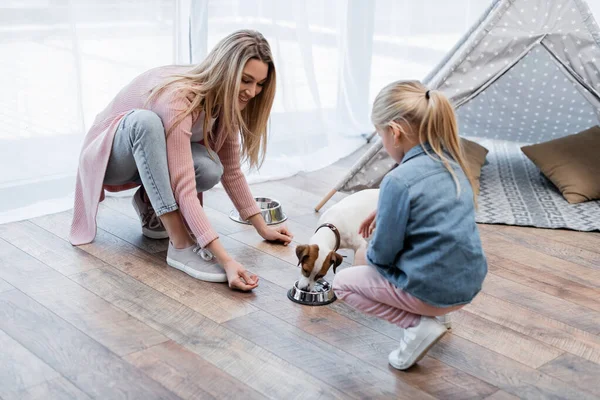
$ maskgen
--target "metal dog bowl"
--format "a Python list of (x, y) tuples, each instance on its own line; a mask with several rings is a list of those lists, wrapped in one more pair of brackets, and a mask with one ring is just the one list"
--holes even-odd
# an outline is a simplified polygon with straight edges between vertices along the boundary
[[(279, 224), (287, 220), (287, 216), (283, 212), (280, 202), (274, 199), (266, 197), (256, 197), (254, 198), (258, 205), (261, 210), (261, 213), (267, 225)], [(242, 220), (238, 212), (234, 208), (229, 215), (230, 219), (239, 223), (248, 224), (252, 224), (246, 220)]]
[(331, 286), (330, 283), (324, 280), (320, 280), (315, 283), (313, 291), (308, 291), (300, 290), (297, 285), (298, 281), (295, 282), (293, 287), (287, 293), (288, 298), (292, 301), (303, 305), (316, 306), (326, 305), (332, 303), (337, 299)]

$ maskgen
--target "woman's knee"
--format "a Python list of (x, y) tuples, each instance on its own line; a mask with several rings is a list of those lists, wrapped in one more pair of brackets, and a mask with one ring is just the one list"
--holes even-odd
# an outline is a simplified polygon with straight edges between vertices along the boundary
[(221, 164), (209, 158), (208, 159), (204, 159), (197, 163), (195, 165), (196, 188), (197, 192), (203, 192), (209, 190), (219, 183), (222, 177), (223, 173), (223, 168)]
[(150, 140), (164, 142), (166, 141), (164, 127), (161, 118), (155, 113), (149, 110), (139, 109), (134, 111), (126, 117), (132, 129), (131, 130), (136, 137), (143, 140)]

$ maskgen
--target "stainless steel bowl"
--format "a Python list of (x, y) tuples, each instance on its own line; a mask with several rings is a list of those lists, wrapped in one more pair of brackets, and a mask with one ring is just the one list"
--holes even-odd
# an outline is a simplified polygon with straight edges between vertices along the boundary
[[(261, 213), (267, 225), (279, 224), (287, 220), (287, 216), (283, 212), (282, 207), (280, 202), (274, 199), (266, 197), (255, 197), (255, 200), (261, 210)], [(230, 212), (229, 217), (236, 222), (246, 224), (250, 224), (250, 222), (246, 220), (242, 220), (238, 212), (235, 209)]]
[(330, 283), (322, 279), (315, 283), (314, 290), (309, 292), (299, 289), (297, 285), (298, 281), (295, 282), (293, 287), (287, 293), (288, 298), (292, 301), (300, 304), (312, 306), (318, 306), (330, 304), (337, 299)]

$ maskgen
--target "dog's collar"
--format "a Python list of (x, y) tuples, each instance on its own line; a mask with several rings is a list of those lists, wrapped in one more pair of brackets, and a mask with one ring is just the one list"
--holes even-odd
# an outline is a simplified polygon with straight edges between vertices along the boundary
[(334, 252), (338, 250), (340, 246), (341, 242), (340, 234), (338, 229), (332, 224), (328, 223), (325, 223), (321, 225), (316, 229), (315, 233), (320, 229), (324, 227), (326, 227), (330, 229), (334, 234), (336, 239), (336, 243), (334, 248), (333, 250)]

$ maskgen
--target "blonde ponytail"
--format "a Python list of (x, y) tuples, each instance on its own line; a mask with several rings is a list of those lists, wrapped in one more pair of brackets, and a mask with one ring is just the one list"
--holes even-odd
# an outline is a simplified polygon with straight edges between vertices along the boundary
[[(454, 109), (445, 95), (439, 91), (429, 90), (418, 81), (397, 81), (383, 88), (375, 99), (371, 118), (374, 125), (379, 128), (385, 128), (399, 124), (403, 122), (414, 129), (418, 129), (418, 139), (420, 144), (428, 143), (435, 154), (451, 175), (457, 187), (457, 194), (460, 194), (461, 188), (459, 180), (444, 151), (459, 165), (467, 177), (472, 187), (474, 187), (473, 175), (467, 167), (461, 145)], [(477, 199), (474, 191), (473, 196), (474, 203), (477, 207)]]

